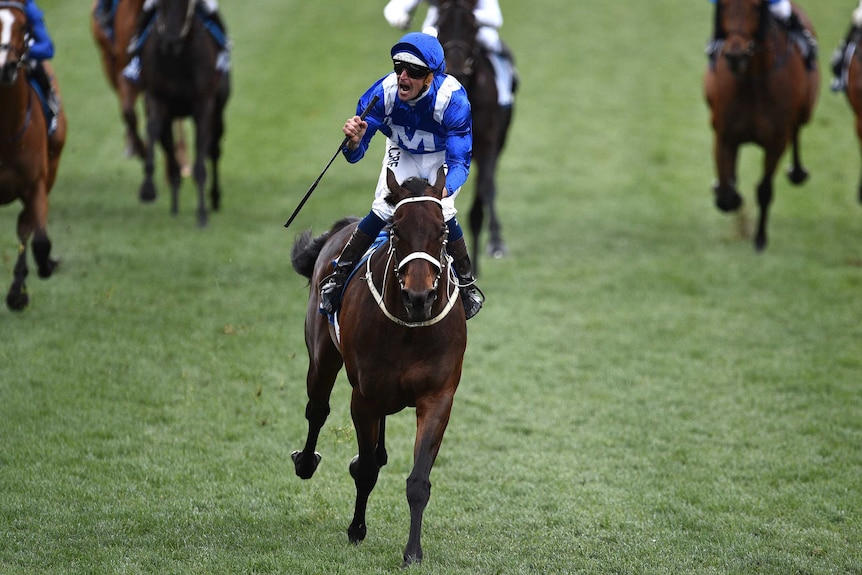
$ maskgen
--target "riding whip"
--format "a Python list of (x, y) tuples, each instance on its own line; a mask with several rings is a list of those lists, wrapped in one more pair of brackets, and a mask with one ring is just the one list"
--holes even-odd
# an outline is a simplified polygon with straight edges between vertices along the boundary
[[(310, 196), (321, 180), (323, 176), (329, 168), (343, 148), (347, 144), (351, 137), (346, 136), (324, 169), (314, 182), (293, 212), (293, 213), (284, 225), (285, 228), (289, 227)], [(379, 99), (379, 98), (376, 94), (360, 116), (360, 120), (364, 120), (366, 116)]]

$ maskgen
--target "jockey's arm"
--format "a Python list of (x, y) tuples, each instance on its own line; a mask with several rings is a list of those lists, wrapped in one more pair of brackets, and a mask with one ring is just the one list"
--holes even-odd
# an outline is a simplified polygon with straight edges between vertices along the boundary
[(35, 60), (40, 61), (53, 58), (54, 54), (54, 45), (45, 25), (42, 10), (33, 2), (26, 2), (25, 7), (26, 15), (31, 28), (32, 36), (30, 51), (30, 57)]

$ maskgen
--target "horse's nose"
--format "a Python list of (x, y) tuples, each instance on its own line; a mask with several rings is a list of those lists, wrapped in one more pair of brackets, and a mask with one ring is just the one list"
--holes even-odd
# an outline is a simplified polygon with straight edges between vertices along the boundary
[(747, 70), (749, 61), (754, 51), (754, 46), (753, 42), (736, 42), (729, 40), (726, 44), (724, 50), (724, 55), (730, 69), (735, 75), (739, 75), (744, 74)]
[(430, 316), (432, 307), (437, 297), (437, 290), (432, 288), (424, 291), (418, 291), (403, 289), (401, 293), (403, 303), (411, 321), (417, 321), (426, 319)]

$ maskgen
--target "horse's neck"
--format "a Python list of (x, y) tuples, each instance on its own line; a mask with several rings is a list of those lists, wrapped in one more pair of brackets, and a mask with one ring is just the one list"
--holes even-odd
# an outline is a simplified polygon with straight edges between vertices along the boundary
[(29, 105), (30, 91), (29, 80), (23, 68), (19, 72), (17, 80), (11, 86), (0, 85), (0, 141), (12, 137), (22, 128)]

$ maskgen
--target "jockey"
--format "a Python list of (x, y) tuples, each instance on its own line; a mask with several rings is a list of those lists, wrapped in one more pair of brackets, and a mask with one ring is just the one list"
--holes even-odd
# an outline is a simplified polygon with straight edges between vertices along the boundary
[(449, 232), (447, 250), (453, 259), (453, 267), (459, 278), (459, 288), (467, 319), (473, 317), (482, 307), (484, 296), (476, 285), (463, 232), (456, 218), (455, 198), (468, 177), (472, 150), (472, 116), (466, 91), (454, 77), (445, 74), (445, 61), (442, 47), (436, 37), (415, 31), (407, 34), (390, 49), (394, 70), (374, 83), (362, 96), (357, 105), (357, 114), (361, 113), (376, 95), (379, 101), (368, 111), (365, 121), (356, 115), (346, 121), (342, 131), (349, 139), (341, 151), (348, 162), (355, 163), (363, 158), (375, 133), (379, 131), (387, 137), (381, 170), (370, 212), (358, 225), (338, 259), (333, 273), (320, 282), (321, 311), (332, 314), (339, 309), (343, 289), (350, 272), (394, 214), (394, 208), (385, 201), (389, 191), (387, 184), (387, 169), (391, 169), (400, 183), (411, 177), (433, 178), (442, 165), (447, 170), (443, 201), (443, 213)]
[[(799, 43), (806, 65), (809, 70), (815, 69), (817, 65), (817, 54), (818, 44), (816, 38), (806, 29), (793, 9), (790, 0), (768, 0), (769, 13), (781, 24), (785, 27), (790, 35), (801, 39)], [(717, 21), (716, 28), (713, 34), (713, 39), (709, 42), (706, 50), (711, 60), (716, 56), (724, 39), (724, 35), (719, 33)], [(715, 5), (717, 0), (708, 0)]]
[[(497, 0), (478, 0), (474, 10), (474, 15), (479, 26), (476, 39), (484, 49), (494, 68), (498, 94), (498, 101), (501, 106), (511, 106), (514, 100), (515, 72), (511, 54), (501, 40), (498, 29), (503, 25), (503, 17)], [(406, 30), (409, 27), (413, 13), (422, 0), (390, 0), (384, 9), (384, 16), (391, 26)], [(429, 6), (422, 29), (436, 28), (439, 0), (428, 0)]]
[(859, 34), (862, 29), (862, 0), (860, 0), (859, 5), (853, 10), (851, 21), (851, 25), (847, 33), (833, 54), (831, 60), (832, 71), (834, 76), (830, 87), (833, 92), (838, 92), (843, 91), (846, 87), (846, 64), (853, 55), (853, 49), (851, 45), (851, 37), (855, 34)]
[[(230, 68), (230, 52), (231, 44), (228, 38), (226, 28), (219, 14), (217, 0), (201, 0), (196, 2), (195, 13), (200, 16), (205, 27), (216, 41), (220, 49), (216, 61), (216, 69), (227, 72)], [(158, 0), (145, 0), (142, 10), (136, 25), (136, 31), (130, 42), (128, 50), (132, 57), (129, 63), (123, 70), (123, 76), (133, 82), (138, 82), (140, 75), (140, 54), (156, 11)]]
[(55, 91), (43, 63), (54, 57), (54, 45), (46, 27), (42, 11), (33, 0), (25, 0), (24, 9), (32, 37), (29, 49), (29, 57), (31, 61), (29, 68), (29, 75), (36, 81), (40, 88), (47, 104), (53, 114), (49, 128), (50, 133), (55, 128), (60, 107), (59, 97)]

